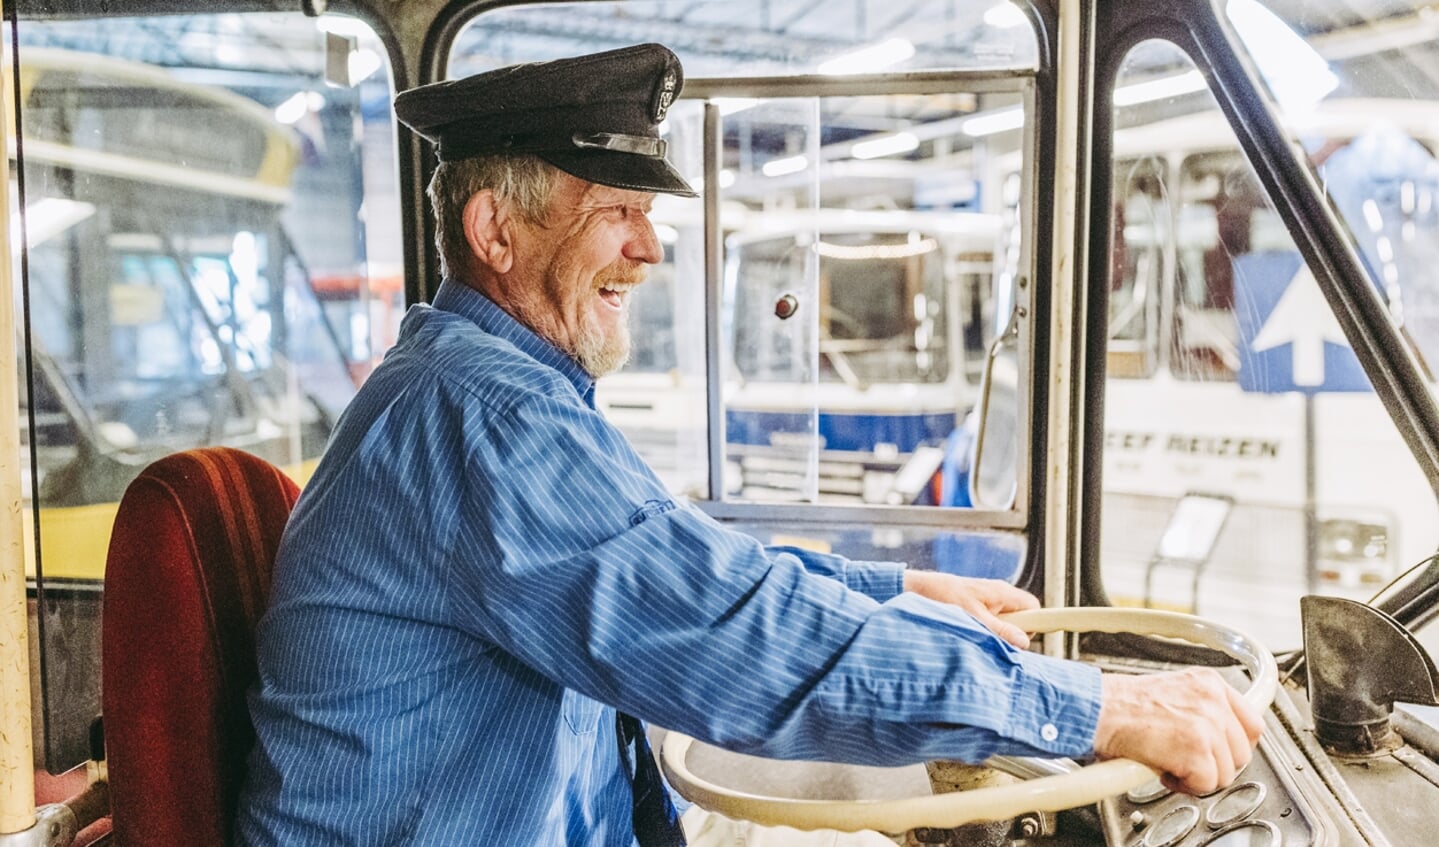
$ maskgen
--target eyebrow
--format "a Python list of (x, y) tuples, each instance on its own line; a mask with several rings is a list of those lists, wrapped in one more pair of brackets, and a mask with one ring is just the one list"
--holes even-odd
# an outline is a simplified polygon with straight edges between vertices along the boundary
[[(618, 205), (639, 206), (647, 213), (651, 211), (657, 195), (646, 192), (633, 192), (596, 185), (579, 198), (576, 204), (577, 208), (596, 207), (606, 207)], [(597, 189), (608, 189), (616, 193), (612, 194), (597, 195)]]

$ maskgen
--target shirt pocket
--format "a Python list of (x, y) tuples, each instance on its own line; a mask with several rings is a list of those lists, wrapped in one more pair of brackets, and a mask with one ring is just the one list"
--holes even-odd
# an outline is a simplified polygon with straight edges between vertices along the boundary
[(562, 712), (565, 722), (573, 733), (580, 735), (588, 735), (596, 733), (603, 708), (603, 704), (573, 690), (565, 689), (562, 698)]

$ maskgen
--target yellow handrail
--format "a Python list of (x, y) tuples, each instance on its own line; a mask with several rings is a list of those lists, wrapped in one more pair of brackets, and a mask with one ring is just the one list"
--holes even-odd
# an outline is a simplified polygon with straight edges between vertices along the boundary
[[(9, 203), (0, 201), (0, 338), (6, 341), (0, 344), (0, 835), (29, 830), (35, 823), (29, 648), (25, 566), (19, 432), (15, 322)], [(3, 139), (8, 150), (14, 142), (11, 66), (0, 58), (0, 111), (3, 115)], [(0, 156), (0, 185), (10, 188), (8, 156)], [(4, 1), (0, 0), (0, 18)]]

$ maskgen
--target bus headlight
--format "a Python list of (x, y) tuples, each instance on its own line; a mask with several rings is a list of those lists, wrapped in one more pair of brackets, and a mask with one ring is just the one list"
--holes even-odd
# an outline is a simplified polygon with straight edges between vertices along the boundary
[(1362, 585), (1381, 585), (1390, 578), (1389, 550), (1390, 530), (1386, 523), (1353, 519), (1328, 519), (1320, 521), (1318, 529), (1318, 575), (1322, 581), (1347, 586)]

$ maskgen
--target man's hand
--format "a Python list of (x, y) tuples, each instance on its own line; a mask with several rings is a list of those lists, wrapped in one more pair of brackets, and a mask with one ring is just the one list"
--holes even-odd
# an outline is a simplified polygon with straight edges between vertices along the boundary
[(1008, 612), (1039, 608), (1038, 600), (1032, 595), (1001, 580), (962, 577), (931, 571), (906, 571), (904, 575), (904, 589), (932, 600), (957, 606), (969, 613), (1007, 642), (1022, 649), (1027, 648), (1030, 642), (1027, 633), (1014, 625), (1001, 621), (997, 616)]
[(1102, 681), (1102, 703), (1096, 731), (1095, 752), (1102, 758), (1127, 757), (1160, 771), (1163, 784), (1172, 790), (1201, 796), (1230, 784), (1249, 761), (1263, 729), (1262, 717), (1214, 669), (1198, 669), (1142, 675), (1104, 674)]

